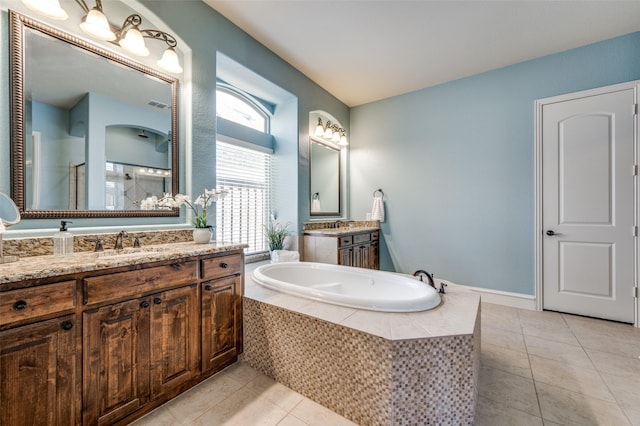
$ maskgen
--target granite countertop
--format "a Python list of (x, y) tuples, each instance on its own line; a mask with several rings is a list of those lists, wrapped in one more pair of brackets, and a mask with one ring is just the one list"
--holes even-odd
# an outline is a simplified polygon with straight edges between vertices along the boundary
[(246, 244), (236, 243), (213, 242), (208, 244), (196, 244), (192, 242), (144, 246), (138, 250), (129, 248), (117, 253), (112, 250), (97, 253), (91, 252), (74, 253), (71, 257), (55, 257), (51, 255), (27, 257), (12, 263), (0, 264), (0, 284), (33, 279), (39, 279), (82, 272), (86, 272), (131, 265), (194, 256), (240, 250), (248, 246)]
[(337, 236), (356, 233), (372, 232), (381, 230), (377, 227), (365, 226), (344, 226), (346, 227), (332, 228), (325, 228), (309, 230), (305, 230), (304, 233), (306, 235), (324, 235)]

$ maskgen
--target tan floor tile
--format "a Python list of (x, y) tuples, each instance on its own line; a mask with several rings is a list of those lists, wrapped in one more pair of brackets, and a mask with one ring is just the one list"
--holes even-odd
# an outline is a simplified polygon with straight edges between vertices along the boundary
[(521, 352), (526, 352), (523, 335), (519, 333), (515, 333), (483, 325), (481, 332), (481, 345), (488, 344), (500, 347)]
[(584, 331), (573, 331), (581, 345), (585, 348), (625, 356), (636, 357), (640, 355), (640, 339), (634, 339), (615, 337), (611, 335), (599, 334), (592, 331)]
[(522, 325), (523, 334), (526, 336), (533, 336), (568, 344), (579, 346), (580, 344), (575, 336), (569, 327), (565, 325), (556, 327), (541, 323), (527, 323)]
[(181, 424), (177, 419), (173, 417), (165, 405), (158, 408), (139, 419), (131, 424), (133, 426), (175, 426)]
[(559, 327), (557, 328), (568, 327), (561, 313), (546, 311), (538, 311), (532, 310), (520, 309), (518, 310), (520, 322), (523, 325), (533, 325), (549, 327)]
[(610, 321), (596, 319), (567, 314), (563, 314), (565, 321), (574, 332), (591, 333), (599, 334), (621, 339), (630, 339), (640, 341), (640, 329), (636, 328), (631, 325)]
[(258, 396), (245, 388), (234, 393), (222, 402), (211, 408), (190, 424), (196, 426), (204, 425), (211, 426), (245, 426), (249, 425), (256, 426), (276, 426), (287, 414), (287, 412), (266, 399)]
[(608, 389), (606, 385), (597, 372), (594, 367), (590, 367), (551, 360), (533, 355), (529, 355), (533, 376), (536, 383), (542, 383), (559, 386), (564, 389), (579, 393), (603, 400), (615, 403), (615, 399)]
[(629, 420), (633, 426), (640, 426), (640, 412), (639, 410), (629, 409), (625, 409), (623, 410)]
[(290, 414), (283, 419), (278, 424), (278, 426), (307, 426), (309, 425), (296, 417)]
[(601, 373), (601, 376), (618, 403), (623, 409), (627, 408), (640, 410), (640, 378), (632, 376), (620, 376)]
[(583, 365), (589, 368), (593, 367), (592, 362), (582, 347), (537, 337), (533, 336), (525, 335), (525, 342), (527, 347), (527, 351), (530, 355), (534, 355), (561, 362), (565, 362), (574, 364)]
[(494, 304), (482, 303), (481, 310), (481, 323), (491, 327), (506, 330), (512, 332), (519, 333), (521, 332), (520, 325), (518, 318), (518, 309)]
[(527, 354), (523, 352), (515, 351), (486, 343), (481, 346), (481, 365), (484, 367), (497, 369), (531, 379), (532, 375)]
[(596, 398), (592, 398), (554, 386), (541, 383), (537, 383), (536, 386), (538, 393), (543, 418), (546, 422), (547, 419), (564, 425), (597, 426), (624, 426), (630, 424), (626, 417), (617, 404), (604, 401)]
[(208, 379), (172, 400), (165, 405), (173, 417), (177, 419), (184, 424), (187, 424), (201, 415), (209, 409), (229, 396), (240, 389), (243, 385), (228, 375), (221, 373)]
[(242, 385), (245, 385), (263, 373), (249, 366), (247, 363), (241, 361), (235, 363), (223, 370), (222, 374), (227, 375)]
[(265, 375), (260, 374), (245, 386), (245, 388), (257, 395), (268, 400), (289, 413), (295, 406), (303, 400), (303, 396), (280, 383)]
[(540, 416), (540, 412), (537, 401), (534, 384), (532, 380), (496, 369), (486, 368), (481, 368), (479, 380), (479, 392), (480, 396), (503, 403), (511, 408), (525, 412), (535, 416)]
[(639, 352), (637, 357), (623, 356), (589, 349), (585, 349), (597, 370), (603, 373), (630, 377), (634, 377), (640, 380), (640, 352)]
[(334, 426), (357, 426), (356, 424), (315, 402), (306, 398), (296, 406), (290, 413), (307, 424), (313, 426), (325, 426), (329, 425)]
[(541, 417), (534, 416), (525, 412), (514, 409), (503, 403), (479, 396), (478, 398), (475, 419), (475, 426), (511, 426), (515, 425), (522, 426), (542, 426), (543, 424)]

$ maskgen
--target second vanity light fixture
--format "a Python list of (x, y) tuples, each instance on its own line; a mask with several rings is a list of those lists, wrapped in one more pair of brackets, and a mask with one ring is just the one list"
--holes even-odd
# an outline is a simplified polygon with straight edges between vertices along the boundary
[(334, 142), (341, 146), (347, 146), (348, 142), (346, 136), (346, 132), (344, 128), (339, 128), (336, 124), (332, 124), (331, 121), (327, 120), (326, 125), (323, 125), (322, 119), (318, 116), (318, 123), (315, 132), (315, 136)]
[[(83, 18), (80, 27), (85, 33), (96, 39), (116, 43), (128, 52), (137, 56), (148, 56), (150, 53), (145, 44), (144, 38), (150, 38), (165, 42), (168, 47), (164, 52), (161, 59), (157, 61), (158, 66), (166, 71), (178, 74), (184, 72), (174, 49), (178, 43), (173, 35), (159, 30), (151, 29), (139, 29), (142, 22), (141, 15), (133, 14), (127, 17), (120, 28), (112, 26), (104, 13), (101, 0), (96, 0), (96, 4), (91, 10), (83, 0), (74, 0), (83, 9), (86, 14)], [(58, 0), (21, 0), (27, 7), (52, 19), (64, 20), (68, 18), (66, 11), (61, 7)]]

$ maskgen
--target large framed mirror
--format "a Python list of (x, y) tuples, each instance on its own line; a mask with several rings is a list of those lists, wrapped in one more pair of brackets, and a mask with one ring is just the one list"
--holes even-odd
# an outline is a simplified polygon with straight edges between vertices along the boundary
[(310, 188), (311, 200), (310, 212), (311, 216), (339, 216), (341, 199), (340, 188), (341, 177), (340, 174), (340, 151), (337, 147), (330, 146), (314, 139), (310, 139)]
[(178, 216), (180, 210), (142, 210), (140, 201), (148, 197), (178, 192), (178, 79), (172, 77), (13, 11), (9, 11), (10, 26), (11, 126), (11, 194), (23, 218)]

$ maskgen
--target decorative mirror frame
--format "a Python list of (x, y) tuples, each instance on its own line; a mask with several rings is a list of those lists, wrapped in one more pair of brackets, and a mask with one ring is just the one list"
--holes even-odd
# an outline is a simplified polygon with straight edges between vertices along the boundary
[(179, 189), (178, 148), (178, 120), (179, 80), (93, 44), (9, 9), (10, 79), (11, 141), (10, 145), (11, 187), (11, 197), (19, 209), (22, 217), (34, 219), (57, 218), (154, 217), (179, 216), (179, 208), (164, 210), (26, 210), (25, 183), (25, 126), (24, 119), (25, 33), (26, 29), (33, 29), (82, 49), (98, 55), (129, 68), (136, 70), (171, 84), (171, 124), (172, 174), (171, 179), (172, 193), (177, 193)]

